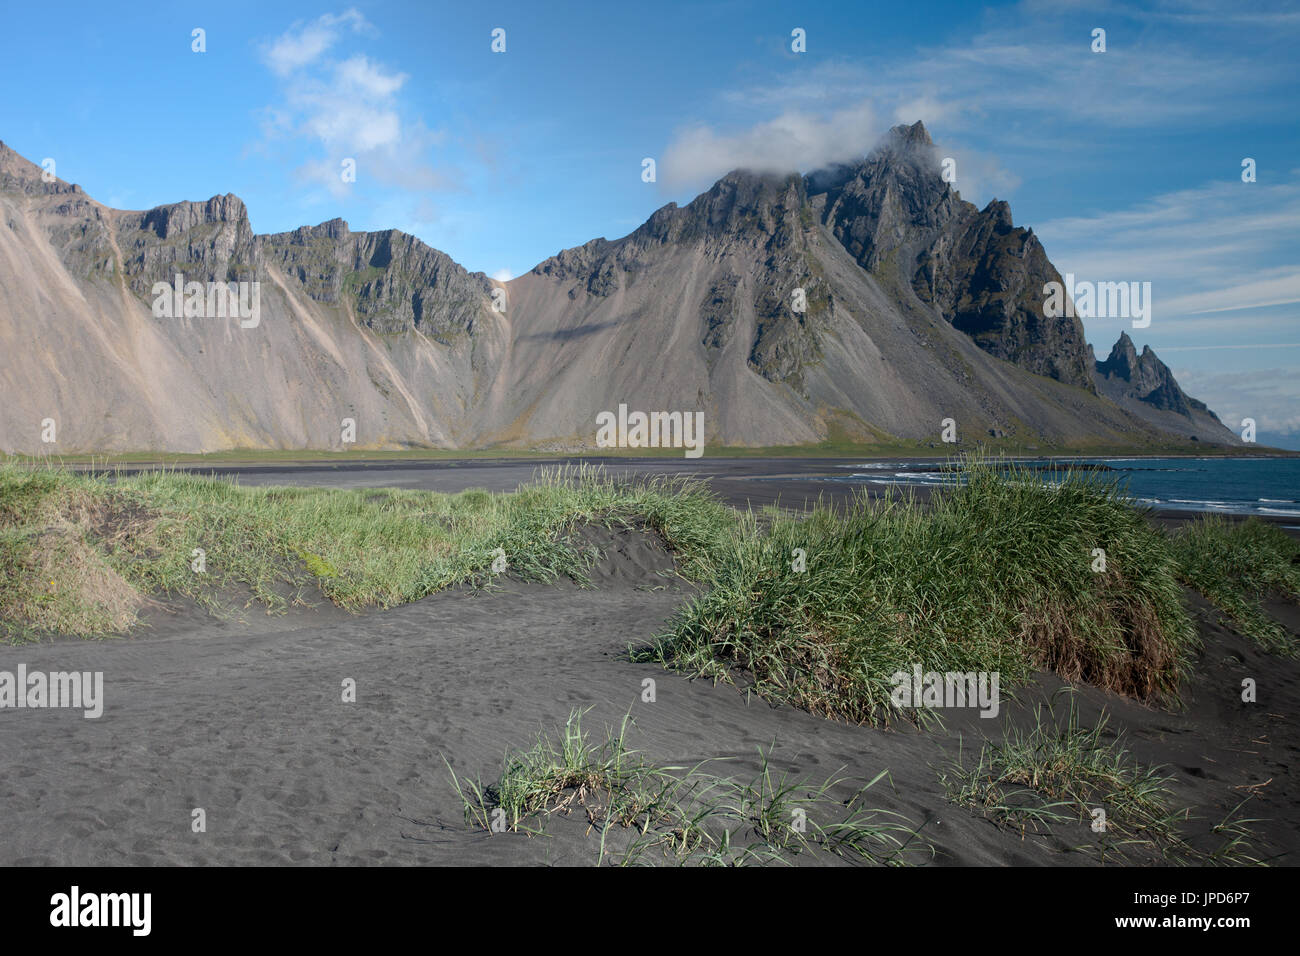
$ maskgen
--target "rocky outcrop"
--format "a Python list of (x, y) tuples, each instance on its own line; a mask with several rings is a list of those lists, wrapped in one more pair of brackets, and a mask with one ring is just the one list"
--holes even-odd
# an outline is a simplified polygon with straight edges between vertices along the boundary
[(1218, 420), (1205, 404), (1186, 395), (1179, 386), (1170, 370), (1156, 355), (1149, 345), (1144, 345), (1140, 356), (1133, 342), (1126, 332), (1122, 332), (1107, 359), (1096, 363), (1096, 375), (1105, 383), (1107, 393), (1113, 396), (1140, 401), (1156, 409), (1190, 417), (1193, 412), (1204, 413)]
[(492, 285), (482, 273), (469, 273), (443, 253), (398, 230), (352, 233), (346, 222), (336, 219), (318, 226), (259, 237), (259, 250), (263, 259), (295, 278), (315, 301), (331, 305), (347, 302), (354, 309), (359, 321), (380, 334), (394, 335), (416, 330), (447, 345), (473, 332), (475, 318), (490, 300)]
[(1095, 374), (1099, 392), (1113, 402), (1158, 427), (1204, 441), (1235, 444), (1239, 440), (1204, 403), (1186, 395), (1169, 369), (1148, 345), (1144, 345), (1140, 354), (1127, 332), (1122, 332), (1106, 360), (1095, 362)]
[(656, 211), (643, 225), (625, 238), (612, 242), (602, 238), (563, 252), (535, 267), (534, 274), (562, 281), (573, 280), (590, 296), (605, 297), (635, 284), (637, 273), (652, 269), (675, 249), (698, 246), (714, 261), (738, 255), (751, 264), (743, 278), (734, 272), (721, 275), (701, 305), (700, 343), (713, 351), (730, 339), (732, 329), (742, 310), (754, 316), (757, 328), (746, 357), (752, 370), (770, 382), (783, 383), (802, 393), (804, 367), (819, 360), (818, 333), (832, 304), (832, 292), (808, 256), (807, 231), (811, 225), (804, 182), (801, 176), (764, 176), (736, 170), (683, 208), (672, 203)]
[(1092, 391), (1090, 358), (1081, 322), (1076, 318), (1046, 318), (1043, 307), (1043, 285), (1061, 279), (1031, 230), (1015, 227), (1008, 204), (995, 200), (982, 210), (961, 199), (940, 176), (940, 162), (928, 133), (920, 123), (895, 128), (883, 144), (859, 165), (809, 177), (813, 204), (845, 248), (868, 272), (896, 279), (988, 353), (1035, 373)]

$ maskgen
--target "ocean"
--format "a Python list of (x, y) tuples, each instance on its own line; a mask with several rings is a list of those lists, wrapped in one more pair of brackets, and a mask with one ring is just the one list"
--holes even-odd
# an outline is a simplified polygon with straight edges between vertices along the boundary
[[(1138, 502), (1162, 509), (1294, 517), (1300, 524), (1300, 458), (1258, 458), (1089, 458), (1019, 459), (1018, 465), (1039, 468), (1047, 481), (1061, 477), (1061, 468), (1072, 463), (1095, 466), (1107, 480), (1112, 478)], [(941, 485), (954, 481), (954, 473), (939, 470), (942, 462), (871, 462), (839, 466), (849, 471), (841, 480), (878, 485)]]

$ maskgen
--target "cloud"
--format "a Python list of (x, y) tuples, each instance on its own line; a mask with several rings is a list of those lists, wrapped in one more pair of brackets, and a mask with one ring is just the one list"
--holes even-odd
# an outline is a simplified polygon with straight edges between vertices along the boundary
[(1223, 49), (1210, 61), (1193, 46), (1181, 46), (1171, 39), (1157, 47), (1114, 47), (1106, 54), (1091, 54), (1087, 35), (1060, 37), (1034, 23), (1020, 22), (955, 43), (912, 51), (905, 57), (864, 57), (854, 61), (832, 60), (768, 82), (724, 94), (724, 100), (734, 107), (772, 110), (825, 108), (826, 104), (860, 100), (865, 89), (879, 113), (901, 123), (923, 122), (977, 132), (996, 114), (1016, 118), (1014, 126), (1041, 130), (1050, 125), (1078, 136), (1078, 123), (1147, 128), (1201, 118), (1216, 121), (1269, 109), (1269, 100), (1257, 94), (1262, 87), (1287, 80), (1274, 64), (1235, 57)]
[(1202, 370), (1178, 369), (1174, 375), (1184, 389), (1207, 403), (1230, 428), (1239, 429), (1243, 418), (1254, 418), (1260, 431), (1287, 433), (1300, 432), (1300, 379), (1292, 369), (1268, 368), (1219, 373)]
[(1211, 290), (1204, 294), (1172, 300), (1167, 307), (1172, 310), (1193, 315), (1247, 310), (1300, 303), (1300, 267), (1286, 266), (1276, 270), (1259, 270), (1248, 281), (1223, 288)]
[(355, 9), (350, 8), (340, 15), (326, 14), (307, 24), (297, 23), (264, 49), (263, 58), (275, 73), (284, 76), (315, 61), (337, 43), (344, 29), (350, 27), (355, 33), (371, 28), (362, 14)]
[[(445, 142), (445, 135), (404, 114), (400, 96), (410, 76), (356, 51), (340, 58), (331, 55), (351, 34), (375, 32), (373, 27), (355, 9), (336, 15), (327, 14), (306, 25), (297, 24), (265, 48), (264, 59), (282, 81), (282, 101), (262, 110), (263, 150), (269, 142), (296, 138), (315, 142), (322, 154), (300, 161), (293, 172), (299, 183), (324, 186), (333, 197), (341, 198), (351, 193), (355, 185), (370, 182), (416, 191), (462, 189), (462, 173), (456, 166), (434, 166), (429, 156)], [(344, 178), (348, 171), (355, 173), (355, 181)]]
[[(1035, 228), (1058, 269), (1074, 273), (1077, 281), (1152, 281), (1155, 331), (1159, 326), (1216, 338), (1205, 345), (1240, 344), (1243, 336), (1271, 336), (1260, 341), (1283, 341), (1295, 327), (1295, 310), (1284, 308), (1300, 302), (1300, 262), (1295, 261), (1297, 224), (1300, 220), (1300, 179), (1272, 184), (1245, 184), (1234, 178), (1164, 194), (1128, 208), (1052, 220)], [(1197, 344), (1179, 341), (1182, 348)], [(1258, 315), (1240, 315), (1255, 309)]]
[(870, 104), (863, 102), (852, 107), (822, 115), (799, 111), (787, 111), (774, 118), (735, 132), (721, 133), (705, 125), (696, 125), (679, 131), (665, 151), (659, 169), (663, 182), (670, 187), (692, 186), (715, 180), (733, 169), (742, 168), (760, 172), (781, 172), (804, 171), (861, 158), (880, 138), (883, 128)]
[(491, 275), (491, 277), (494, 281), (505, 283), (513, 279), (513, 273), (508, 269), (504, 268), (498, 270)]
[[(737, 168), (772, 173), (807, 172), (833, 165), (862, 159), (879, 142), (886, 129), (871, 101), (863, 100), (850, 107), (825, 114), (810, 110), (784, 112), (774, 119), (725, 134), (701, 124), (678, 131), (659, 165), (662, 183), (670, 189), (704, 186)], [(1020, 184), (1020, 178), (1005, 168), (995, 156), (969, 147), (937, 143), (935, 157), (956, 159), (957, 180), (954, 184), (964, 195), (981, 205), (993, 196), (1010, 196)], [(945, 111), (933, 108), (922, 118), (912, 109), (922, 104), (920, 100), (896, 112), (895, 119), (910, 124), (921, 118), (926, 122)]]
[[(726, 162), (755, 164), (771, 151), (771, 165), (807, 169), (839, 151), (825, 145), (803, 163), (791, 156), (789, 127), (801, 116), (814, 146), (824, 144), (831, 116), (850, 102), (858, 115), (888, 118), (873, 129), (877, 136), (886, 125), (923, 121), (944, 143), (945, 155), (971, 154), (970, 142), (987, 142), (995, 129), (998, 151), (1019, 156), (1020, 166), (1070, 150), (1073, 158), (1104, 147), (1117, 130), (1176, 128), (1191, 122), (1222, 126), (1255, 119), (1270, 123), (1293, 108), (1292, 48), (1300, 29), (1300, 16), (1284, 7), (1244, 17), (1215, 5), (1138, 11), (1112, 4), (1027, 0), (1009, 8), (985, 10), (980, 31), (931, 46), (799, 64), (768, 73), (766, 80), (720, 93), (720, 104), (735, 122), (751, 124), (740, 132), (689, 129), (675, 137), (669, 152), (689, 179), (719, 174)], [(963, 194), (981, 203), (995, 194), (1004, 198), (1019, 183), (993, 156), (967, 166)], [(1091, 52), (1091, 29), (1100, 22), (1108, 28), (1108, 52)], [(872, 144), (864, 129), (846, 130), (849, 152)]]
[(339, 90), (368, 99), (383, 100), (395, 94), (404, 84), (409, 77), (405, 74), (386, 74), (382, 67), (371, 63), (366, 56), (358, 54), (335, 66), (336, 85)]
[(956, 178), (952, 184), (965, 198), (983, 206), (987, 200), (996, 196), (1004, 198), (1012, 195), (1021, 183), (1020, 177), (1006, 169), (995, 156), (970, 148), (937, 144), (937, 154), (941, 159), (950, 157), (956, 160)]

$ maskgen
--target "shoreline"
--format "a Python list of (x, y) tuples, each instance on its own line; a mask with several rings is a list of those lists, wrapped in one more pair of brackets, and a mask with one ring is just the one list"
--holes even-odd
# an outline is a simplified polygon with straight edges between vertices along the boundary
[[(641, 479), (656, 477), (696, 477), (707, 481), (725, 503), (737, 508), (785, 505), (804, 510), (821, 497), (841, 505), (860, 491), (875, 499), (912, 493), (921, 501), (927, 501), (936, 484), (898, 482), (880, 486), (850, 479), (845, 473), (859, 458), (704, 458), (690, 460), (628, 457), (558, 458), (542, 459), (364, 459), (302, 463), (189, 463), (169, 470), (212, 477), (227, 477), (255, 487), (274, 484), (326, 487), (398, 487), (453, 493), (480, 487), (492, 492), (508, 492), (531, 479), (539, 469), (562, 467), (602, 467), (615, 475)], [(1161, 522), (1182, 523), (1202, 515), (1216, 514), (1233, 521), (1252, 516), (1295, 534), (1300, 526), (1300, 515), (1146, 505)], [(878, 460), (897, 463), (899, 470), (930, 471), (953, 466), (953, 456), (938, 458), (883, 458)], [(158, 469), (152, 466), (136, 465), (105, 468), (86, 465), (73, 470), (94, 474), (133, 476)], [(1291, 456), (1263, 455), (1235, 460), (1280, 460)], [(1036, 456), (1017, 460), (1050, 462), (1057, 459)], [(1143, 460), (1136, 455), (1111, 460)], [(1206, 456), (1182, 456), (1187, 460), (1201, 460)], [(1158, 455), (1145, 457), (1164, 459), (1176, 456)]]

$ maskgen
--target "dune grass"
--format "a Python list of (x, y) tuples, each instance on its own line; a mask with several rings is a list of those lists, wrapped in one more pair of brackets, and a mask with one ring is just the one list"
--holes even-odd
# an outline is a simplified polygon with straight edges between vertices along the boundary
[[(1029, 728), (1007, 727), (1001, 740), (984, 743), (975, 760), (968, 764), (962, 755), (939, 775), (951, 802), (979, 812), (1001, 826), (1026, 834), (1045, 835), (1082, 822), (1088, 824), (1093, 839), (1075, 850), (1096, 855), (1099, 861), (1250, 864), (1260, 862), (1252, 854), (1250, 824), (1257, 821), (1237, 817), (1235, 810), (1196, 842), (1214, 845), (1206, 850), (1185, 839), (1182, 828), (1192, 814), (1173, 805), (1172, 777), (1161, 768), (1143, 765), (1125, 748), (1123, 733), (1111, 735), (1104, 710), (1093, 727), (1084, 727), (1071, 690), (1066, 688), (1049, 704), (1036, 706)], [(1061, 694), (1069, 697), (1066, 708), (1058, 706)]]
[[(1004, 689), (1040, 667), (1125, 694), (1149, 699), (1173, 698), (1197, 637), (1182, 604), (1176, 565), (1164, 539), (1122, 493), (1091, 472), (1072, 472), (1056, 485), (1011, 467), (974, 460), (966, 462), (965, 481), (937, 492), (927, 508), (911, 500), (875, 502), (860, 497), (846, 513), (820, 506), (807, 515), (772, 517), (760, 524), (753, 515), (741, 515), (728, 547), (710, 553), (703, 571), (711, 588), (681, 609), (663, 636), (633, 656), (720, 679), (737, 669), (750, 675), (755, 692), (828, 716), (867, 723), (899, 715), (891, 700), (892, 674), (920, 665), (924, 671), (999, 672)], [(1105, 551), (1105, 570), (1100, 570), (1097, 548)]]
[(1154, 768), (1140, 766), (1123, 746), (1122, 739), (1104, 740), (1108, 720), (1104, 714), (1093, 728), (1083, 727), (1073, 698), (1063, 719), (1049, 706), (1038, 705), (1028, 730), (1010, 726), (1001, 742), (986, 742), (972, 766), (963, 766), (960, 756), (956, 765), (941, 775), (951, 801), (983, 813), (998, 823), (1025, 833), (1046, 833), (1056, 824), (1074, 821), (1089, 821), (1099, 835), (1101, 851), (1122, 855), (1125, 849), (1168, 846), (1176, 842), (1176, 815), (1170, 805), (1169, 776)]
[(68, 478), (66, 473), (46, 470), (26, 471), (0, 465), (0, 635), (11, 637), (43, 632), (79, 635), (101, 631), (117, 633), (130, 626), (143, 597), (104, 556), (103, 549), (115, 547), (132, 534), (137, 515), (120, 497), (100, 495), (95, 488)]
[(897, 671), (997, 672), (1008, 689), (1039, 668), (1145, 700), (1171, 700), (1196, 646), (1195, 630), (1182, 605), (1182, 582), (1198, 587), (1275, 647), (1294, 650), (1294, 641), (1258, 611), (1258, 594), (1297, 594), (1296, 544), (1258, 521), (1236, 527), (1200, 521), (1170, 541), (1100, 472), (1072, 472), (1055, 484), (1010, 462), (967, 458), (953, 484), (938, 491), (926, 507), (911, 499), (874, 502), (862, 495), (847, 509), (820, 506), (803, 515), (774, 510), (738, 513), (724, 506), (701, 484), (684, 479), (616, 482), (599, 468), (546, 469), (516, 493), (256, 487), (179, 473), (153, 472), (111, 480), (55, 469), (0, 465), (0, 631), (14, 641), (49, 633), (92, 637), (124, 632), (148, 594), (184, 595), (215, 610), (239, 600), (277, 610), (294, 601), (323, 597), (346, 609), (394, 606), (458, 584), (485, 585), (502, 569), (531, 580), (584, 579), (598, 555), (571, 533), (583, 524), (652, 528), (673, 549), (680, 573), (702, 586), (651, 646), (634, 649), (634, 657), (717, 678), (747, 672), (757, 693), (836, 718), (867, 722), (898, 718), (891, 677)]
[(623, 865), (652, 862), (716, 866), (787, 863), (802, 853), (825, 852), (857, 863), (896, 864), (923, 862), (932, 857), (932, 848), (918, 837), (917, 829), (899, 813), (865, 806), (865, 794), (888, 775), (883, 771), (863, 786), (838, 776), (816, 783), (775, 772), (769, 754), (759, 749), (760, 769), (751, 780), (706, 771), (706, 762), (693, 766), (653, 766), (626, 743), (632, 721), (627, 717), (599, 741), (582, 729), (583, 710), (573, 710), (557, 739), (540, 733), (532, 748), (507, 752), (499, 778), (491, 784), (459, 778), (448, 764), (452, 782), (462, 799), (466, 822), (494, 833), (544, 834), (547, 816), (579, 813), (596, 841), (597, 865), (608, 861)]
[(120, 633), (130, 627), (143, 594), (185, 595), (215, 610), (239, 593), (276, 611), (297, 595), (321, 594), (343, 608), (390, 607), (457, 584), (487, 584), (501, 567), (525, 579), (544, 580), (565, 576), (581, 581), (599, 555), (569, 538), (579, 524), (636, 525), (657, 531), (688, 567), (731, 521), (730, 513), (694, 482), (662, 479), (632, 486), (588, 468), (546, 470), (515, 494), (499, 495), (476, 489), (453, 494), (394, 489), (368, 490), (256, 487), (176, 473), (153, 472), (114, 481), (54, 469), (30, 469), (0, 465), (0, 626), (11, 639), (51, 632), (84, 637)]
[(1252, 517), (1243, 522), (1230, 522), (1217, 515), (1208, 515), (1186, 524), (1172, 536), (1172, 545), (1180, 566), (1180, 577), (1230, 618), (1239, 630), (1269, 652), (1292, 658), (1300, 657), (1300, 641), (1264, 612), (1261, 602), (1268, 597), (1300, 604), (1300, 544), (1279, 529)]

